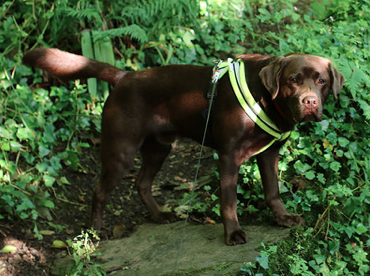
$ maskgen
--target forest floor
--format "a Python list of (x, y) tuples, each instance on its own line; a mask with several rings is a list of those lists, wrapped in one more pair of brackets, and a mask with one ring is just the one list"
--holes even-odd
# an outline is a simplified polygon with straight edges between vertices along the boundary
[[(4, 253), (0, 251), (0, 275), (32, 276), (55, 275), (54, 261), (72, 253), (70, 249), (52, 248), (53, 242), (57, 240), (63, 241), (72, 240), (81, 233), (82, 229), (86, 229), (89, 223), (92, 192), (98, 180), (100, 168), (99, 153), (99, 147), (88, 150), (81, 158), (80, 170), (76, 172), (66, 166), (65, 175), (71, 185), (65, 185), (54, 187), (51, 191), (54, 195), (55, 207), (49, 218), (41, 220), (37, 225), (39, 231), (43, 234), (41, 239), (35, 238), (33, 226), (23, 222), (1, 222), (0, 226), (1, 248), (7, 244), (13, 245), (18, 249), (12, 253)], [(178, 206), (185, 193), (189, 193), (193, 187), (196, 166), (199, 158), (200, 146), (188, 140), (175, 141), (173, 149), (155, 180), (153, 187), (153, 193), (160, 206), (171, 210), (176, 210), (180, 218), (184, 218), (186, 206)], [(149, 215), (136, 190), (134, 184), (140, 165), (140, 158), (136, 157), (134, 165), (125, 176), (120, 186), (114, 189), (104, 217), (104, 228), (101, 234), (101, 245), (133, 235), (135, 239), (135, 232), (144, 224), (148, 224), (155, 228), (151, 222)], [(213, 157), (213, 150), (205, 148), (203, 152), (198, 180), (196, 184), (196, 189), (203, 189), (203, 185), (218, 185), (214, 171), (216, 163)], [(220, 223), (220, 219), (213, 213), (209, 213), (210, 218), (204, 214), (195, 212), (189, 219), (196, 224), (201, 225)], [(218, 240), (222, 241), (223, 233), (222, 228), (218, 228)], [(248, 219), (248, 224), (258, 224), (253, 216)], [(216, 251), (208, 243), (207, 247), (211, 253)], [(225, 249), (225, 245), (221, 242), (216, 245)], [(213, 258), (220, 258), (216, 253)], [(200, 248), (195, 243), (194, 247)], [(255, 247), (250, 249), (255, 252)], [(256, 232), (264, 232), (264, 229)], [(193, 242), (198, 243), (195, 238)]]
[[(69, 239), (71, 240), (81, 233), (82, 229), (86, 229), (89, 224), (91, 199), (93, 190), (98, 180), (100, 168), (99, 147), (87, 149), (81, 157), (80, 171), (74, 171), (66, 166), (64, 174), (71, 185), (57, 186), (49, 191), (54, 194), (55, 208), (48, 219), (39, 220), (37, 226), (39, 231), (44, 234), (41, 240), (34, 237), (34, 226), (22, 221), (0, 221), (0, 248), (7, 244), (13, 245), (18, 249), (13, 253), (4, 253), (0, 250), (0, 275), (50, 275), (50, 266), (61, 249), (50, 248), (55, 240), (65, 241)], [(135, 188), (134, 184), (140, 165), (140, 158), (136, 157), (134, 166), (126, 174), (120, 186), (116, 187), (112, 195), (104, 216), (104, 226), (102, 240), (121, 238), (129, 235), (140, 225), (146, 222), (150, 222), (150, 217)], [(198, 161), (200, 145), (186, 140), (174, 144), (173, 149), (155, 180), (153, 187), (153, 193), (160, 206), (166, 205), (168, 209), (174, 207), (178, 199), (181, 199), (184, 192), (189, 192), (189, 188), (193, 183), (195, 172), (194, 167)], [(213, 151), (209, 149), (204, 149), (200, 175), (211, 181), (216, 180), (212, 169), (215, 164), (213, 157)]]

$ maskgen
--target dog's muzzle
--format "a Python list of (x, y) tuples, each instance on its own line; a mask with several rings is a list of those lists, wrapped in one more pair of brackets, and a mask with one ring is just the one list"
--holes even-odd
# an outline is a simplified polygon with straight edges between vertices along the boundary
[(317, 97), (313, 95), (308, 95), (303, 98), (301, 103), (302, 117), (302, 122), (313, 121), (320, 121), (322, 120), (320, 106), (321, 106), (320, 99)]

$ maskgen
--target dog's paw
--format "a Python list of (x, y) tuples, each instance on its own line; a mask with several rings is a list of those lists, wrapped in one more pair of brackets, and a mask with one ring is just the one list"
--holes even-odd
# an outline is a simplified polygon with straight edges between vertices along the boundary
[(164, 224), (169, 223), (175, 222), (179, 219), (178, 218), (175, 213), (169, 212), (160, 212), (158, 215), (152, 218), (156, 223)]
[(232, 245), (243, 244), (247, 242), (248, 240), (248, 238), (246, 232), (240, 228), (231, 233), (230, 235), (225, 235), (225, 243), (228, 245)]
[(302, 217), (296, 214), (290, 213), (286, 213), (288, 214), (280, 215), (275, 215), (275, 219), (278, 225), (281, 226), (287, 227), (298, 226), (302, 226), (304, 225), (304, 221)]

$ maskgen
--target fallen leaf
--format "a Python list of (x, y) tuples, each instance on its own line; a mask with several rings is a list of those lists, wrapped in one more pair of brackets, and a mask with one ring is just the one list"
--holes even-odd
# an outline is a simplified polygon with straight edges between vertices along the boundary
[(4, 253), (8, 253), (15, 252), (17, 249), (17, 247), (13, 245), (9, 244), (8, 244), (4, 246), (2, 250)]
[(68, 248), (67, 244), (64, 242), (60, 240), (54, 240), (52, 245), (49, 247), (54, 248), (62, 249), (64, 248)]
[(205, 218), (205, 223), (212, 224), (216, 224), (216, 221), (213, 220), (208, 217)]
[(38, 232), (42, 235), (51, 235), (55, 234), (55, 232), (51, 230), (42, 230)]

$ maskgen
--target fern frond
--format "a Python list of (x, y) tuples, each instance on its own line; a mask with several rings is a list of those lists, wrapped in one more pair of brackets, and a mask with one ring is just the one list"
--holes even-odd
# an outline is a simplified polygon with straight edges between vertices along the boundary
[(350, 79), (353, 73), (353, 70), (354, 64), (347, 60), (348, 59), (343, 59), (345, 60), (338, 61), (338, 65), (337, 66), (338, 70), (342, 73), (346, 80)]
[(346, 80), (345, 85), (349, 90), (352, 95), (353, 98), (357, 100), (359, 98), (357, 95), (359, 89), (365, 82), (365, 84), (369, 83), (369, 77), (359, 68), (354, 64), (356, 63), (346, 60), (345, 60), (339, 63), (338, 65), (338, 69), (344, 76)]
[(64, 7), (66, 8), (61, 9), (61, 13), (65, 16), (74, 17), (72, 18), (81, 19), (87, 19), (89, 20), (96, 19), (100, 20), (100, 16), (96, 9), (92, 9), (76, 10), (73, 9), (68, 7)]
[(95, 33), (94, 34), (94, 42), (95, 42), (102, 39), (107, 37), (111, 38), (123, 36), (130, 36), (134, 39), (138, 40), (140, 44), (141, 43), (145, 43), (148, 42), (148, 38), (145, 31), (142, 28), (135, 24), (132, 25), (108, 30)]
[(363, 111), (364, 115), (367, 120), (370, 120), (370, 105), (366, 102), (362, 100), (358, 100), (358, 102), (360, 106)]
[(123, 9), (121, 14), (123, 18), (127, 18), (127, 22), (138, 24), (141, 23), (148, 26), (153, 24), (159, 18), (171, 18), (171, 22), (176, 23), (173, 25), (177, 25), (184, 21), (195, 21), (197, 10), (197, 0), (180, 0), (176, 1), (170, 0), (138, 0), (136, 6), (128, 6)]

